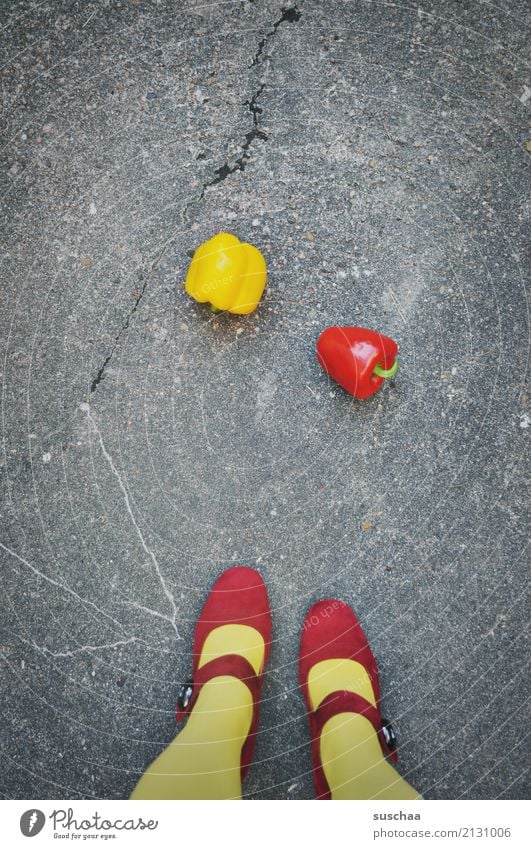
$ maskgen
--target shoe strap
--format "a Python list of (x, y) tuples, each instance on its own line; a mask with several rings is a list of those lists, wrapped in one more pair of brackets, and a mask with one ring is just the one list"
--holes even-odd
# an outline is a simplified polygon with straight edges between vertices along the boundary
[(394, 759), (395, 755), (388, 745), (382, 730), (382, 719), (379, 709), (358, 694), (348, 690), (341, 690), (330, 693), (320, 704), (312, 716), (312, 728), (315, 738), (319, 739), (324, 726), (331, 718), (343, 713), (354, 713), (365, 717), (372, 725), (377, 735), (384, 754)]
[(177, 722), (181, 722), (191, 711), (203, 686), (214, 678), (222, 676), (235, 677), (247, 686), (253, 699), (253, 705), (258, 701), (260, 688), (260, 678), (256, 673), (253, 667), (246, 658), (238, 654), (227, 654), (218, 657), (208, 662), (195, 671), (194, 678), (190, 685), (193, 692), (185, 709), (177, 707), (176, 712)]

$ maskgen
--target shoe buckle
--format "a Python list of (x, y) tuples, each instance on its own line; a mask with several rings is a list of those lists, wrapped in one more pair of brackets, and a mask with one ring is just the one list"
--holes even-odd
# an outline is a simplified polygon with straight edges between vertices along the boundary
[(194, 687), (193, 682), (189, 681), (182, 685), (178, 692), (177, 699), (177, 705), (180, 711), (185, 711), (188, 707), (192, 698), (193, 692)]

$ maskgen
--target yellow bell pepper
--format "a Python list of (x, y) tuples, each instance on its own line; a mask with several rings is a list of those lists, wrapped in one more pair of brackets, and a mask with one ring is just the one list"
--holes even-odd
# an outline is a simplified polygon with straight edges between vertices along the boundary
[(188, 294), (196, 301), (202, 303), (209, 302), (213, 311), (226, 311), (237, 314), (248, 314), (255, 310), (261, 298), (266, 284), (267, 272), (265, 260), (261, 252), (254, 246), (240, 241), (236, 236), (228, 233), (219, 233), (203, 244), (195, 251), (186, 277), (185, 288)]

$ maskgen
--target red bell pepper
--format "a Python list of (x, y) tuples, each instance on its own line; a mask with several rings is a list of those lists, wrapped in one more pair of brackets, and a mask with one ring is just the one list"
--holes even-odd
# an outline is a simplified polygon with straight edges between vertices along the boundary
[(377, 391), (385, 379), (393, 377), (399, 367), (397, 359), (398, 346), (392, 339), (375, 331), (359, 327), (347, 327), (335, 326), (324, 329), (317, 342), (317, 356), (320, 363), (329, 375), (347, 391), (355, 397), (361, 399), (367, 398)]

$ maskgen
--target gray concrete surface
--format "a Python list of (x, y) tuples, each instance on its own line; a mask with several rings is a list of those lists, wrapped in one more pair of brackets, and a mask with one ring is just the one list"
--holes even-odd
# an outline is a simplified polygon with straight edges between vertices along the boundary
[[(119, 798), (128, 796), (141, 772), (176, 732), (173, 715), (177, 687), (188, 674), (193, 626), (208, 587), (226, 565), (243, 562), (259, 568), (269, 586), (275, 631), (256, 760), (244, 789), (249, 798), (312, 798), (307, 725), (295, 677), (299, 631), (307, 605), (325, 594), (348, 599), (362, 620), (381, 666), (385, 711), (399, 726), (402, 773), (428, 798), (522, 798), (527, 792), (525, 449), (529, 423), (525, 385), (528, 349), (525, 239), (531, 82), (525, 63), (529, 30), (524, 0), (402, 3), (257, 0), (253, 2), (3, 2), (1, 8), (1, 257), (2, 709), (0, 794), (8, 798)], [(247, 318), (215, 317), (186, 297), (182, 283), (190, 254), (200, 242), (224, 228), (260, 246), (270, 267), (267, 293), (258, 311)], [(368, 402), (356, 402), (328, 381), (313, 355), (318, 332), (333, 322), (376, 327), (401, 342), (401, 368), (395, 380)]]

